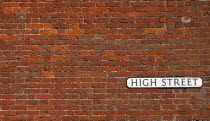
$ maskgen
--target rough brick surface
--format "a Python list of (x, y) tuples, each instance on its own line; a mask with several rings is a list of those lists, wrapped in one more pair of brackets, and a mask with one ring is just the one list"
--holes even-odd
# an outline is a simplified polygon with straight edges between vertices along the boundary
[[(162, 0), (160, 1), (132, 0), (1, 0), (0, 9), (0, 121), (44, 121), (95, 120), (210, 120), (210, 43), (209, 10), (210, 2), (207, 0), (187, 1), (176, 0), (172, 1)], [(203, 88), (176, 89), (127, 89), (125, 80), (129, 77), (175, 77), (186, 76), (201, 77), (203, 80)]]

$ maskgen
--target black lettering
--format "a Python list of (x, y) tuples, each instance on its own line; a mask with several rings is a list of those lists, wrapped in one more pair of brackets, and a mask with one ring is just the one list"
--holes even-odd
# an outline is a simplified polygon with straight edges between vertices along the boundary
[(166, 79), (169, 80), (169, 86), (171, 86), (171, 80), (174, 80), (172, 79)]
[(156, 86), (156, 80), (155, 78), (153, 83), (152, 79), (151, 78), (151, 86), (154, 86), (152, 85), (154, 82), (155, 86)]
[(197, 79), (195, 77), (194, 82), (196, 87), (196, 83)]
[(166, 84), (165, 79), (162, 79), (162, 83), (165, 83), (163, 84), (162, 85), (162, 86), (166, 86)]
[(174, 85), (175, 87), (177, 83), (178, 86), (180, 86), (179, 81), (179, 79), (174, 79)]
[[(149, 85), (148, 80), (149, 79), (144, 79), (143, 81), (143, 85), (146, 86), (148, 86)], [(145, 82), (145, 81), (147, 81), (146, 85)]]
[(185, 85), (184, 84), (185, 80), (184, 82), (185, 79), (181, 79), (182, 81), (182, 86), (187, 86)]
[(135, 83), (132, 78), (132, 83), (131, 81), (133, 87), (134, 82), (136, 85), (137, 87), (137, 79), (136, 79)]
[(192, 80), (188, 78), (187, 81), (188, 86), (192, 86), (191, 81)]
[(139, 79), (139, 86), (141, 86), (141, 79)]

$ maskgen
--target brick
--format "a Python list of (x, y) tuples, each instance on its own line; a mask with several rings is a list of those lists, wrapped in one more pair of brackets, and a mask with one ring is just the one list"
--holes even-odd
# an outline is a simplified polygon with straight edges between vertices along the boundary
[(25, 84), (11, 84), (11, 88), (26, 88), (28, 86)]
[(15, 68), (13, 67), (1, 67), (0, 70), (2, 72), (14, 72), (15, 70)]
[[(49, 100), (49, 104), (66, 104), (66, 101), (64, 100)], [(67, 107), (64, 108), (69, 109)], [(76, 106), (75, 105), (75, 107), (76, 107)]]
[(69, 48), (69, 46), (65, 45), (55, 45), (50, 48), (53, 50), (68, 50)]
[(52, 56), (51, 55), (50, 60), (55, 61), (66, 61), (68, 58), (68, 56)]
[(172, 110), (176, 108), (176, 106), (174, 105), (163, 105), (162, 108), (165, 109), (171, 109)]
[(132, 2), (131, 5), (134, 6), (147, 6), (147, 2)]
[(174, 1), (167, 1), (166, 5), (169, 6), (176, 6), (176, 2)]
[(52, 29), (50, 30), (40, 30), (40, 34), (57, 34), (57, 30), (53, 29), (55, 30)]
[(66, 29), (65, 32), (67, 34), (81, 34), (85, 32), (81, 29)]
[(128, 16), (131, 17), (145, 17), (147, 15), (146, 12), (136, 12), (134, 13), (129, 13)]
[(152, 28), (148, 29), (144, 29), (144, 33), (166, 33), (167, 30), (163, 28)]
[(175, 53), (178, 54), (190, 54), (190, 50), (176, 50)]
[(41, 24), (27, 24), (26, 27), (30, 29), (39, 29), (43, 28), (43, 25)]
[(14, 30), (14, 34), (30, 34), (32, 32), (29, 30)]
[(42, 56), (25, 56), (24, 60), (27, 61), (41, 61), (43, 59)]
[(113, 50), (107, 50), (106, 53), (108, 55), (115, 55), (115, 51)]
[(11, 8), (5, 8), (2, 10), (6, 13), (12, 13), (13, 11), (13, 9)]
[[(36, 94), (36, 99), (53, 99), (53, 95), (49, 94), (38, 94), (37, 96)], [(46, 87), (45, 86), (45, 88), (46, 88)]]
[(190, 105), (178, 105), (177, 108), (178, 109), (182, 110), (183, 109), (191, 109), (193, 107)]
[(147, 25), (144, 23), (135, 23), (131, 24), (132, 28), (145, 28)]
[(192, 116), (177, 116), (176, 119), (179, 120), (192, 120)]
[(81, 50), (80, 55), (90, 55), (90, 51), (82, 51)]
[(42, 50), (42, 46), (38, 45), (29, 45), (25, 47), (27, 48), (25, 49), (30, 50)]
[(146, 51), (142, 51), (142, 54), (147, 55), (154, 55), (158, 54), (158, 50), (144, 50)]
[(189, 6), (193, 6), (202, 5), (202, 1), (186, 1), (186, 5)]
[(43, 24), (43, 28), (48, 29), (52, 28), (52, 24)]
[(14, 101), (10, 100), (1, 100), (0, 103), (2, 105), (14, 105), (16, 103)]
[(210, 30), (209, 28), (202, 28), (201, 27), (200, 32), (209, 32)]
[(188, 28), (178, 28), (180, 29), (175, 29), (175, 33), (190, 33), (190, 29)]
[(90, 12), (107, 12), (107, 8), (90, 8), (90, 10), (89, 8)]
[(168, 69), (168, 67), (166, 66), (161, 66), (154, 68), (158, 71), (167, 71)]
[(26, 72), (22, 72), (18, 73), (19, 72), (15, 73), (11, 73), (11, 77), (28, 77), (29, 75), (30, 74)]
[(2, 2), (2, 7), (19, 7), (19, 3), (8, 3), (4, 2), (3, 4)]
[(106, 120), (106, 116), (92, 116), (91, 115), (90, 120)]
[(40, 77), (54, 77), (54, 72), (41, 72), (37, 74), (39, 78)]
[(120, 76), (127, 77), (131, 77), (132, 75), (132, 73), (130, 72), (119, 72), (115, 75), (118, 77), (122, 77)]

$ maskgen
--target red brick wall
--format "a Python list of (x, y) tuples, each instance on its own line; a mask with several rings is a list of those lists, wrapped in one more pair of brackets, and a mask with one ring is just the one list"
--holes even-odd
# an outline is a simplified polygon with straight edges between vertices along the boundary
[[(43, 121), (56, 120), (140, 120), (210, 120), (210, 70), (210, 35), (209, 20), (210, 3), (208, 0), (186, 1), (155, 1), (135, 0), (86, 0), (0, 0), (0, 93), (0, 121), (22, 121), (26, 120), (30, 121), (37, 120)], [(178, 89), (128, 89), (126, 86), (126, 78), (131, 77), (175, 77), (178, 76), (186, 76), (201, 77), (203, 80), (203, 88)]]

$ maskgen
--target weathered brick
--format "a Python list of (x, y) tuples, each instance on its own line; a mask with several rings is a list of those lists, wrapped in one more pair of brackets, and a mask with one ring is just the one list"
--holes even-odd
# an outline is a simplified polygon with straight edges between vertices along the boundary
[(3, 4), (2, 2), (2, 7), (19, 7), (19, 3), (15, 3), (15, 2), (10, 3), (4, 2)]
[(5, 8), (2, 10), (6, 13), (12, 13), (13, 11), (13, 9), (11, 8)]
[[(38, 94), (37, 96), (36, 94), (36, 99), (53, 99), (53, 95), (51, 94)], [(37, 110), (41, 110), (40, 109), (40, 108), (38, 109), (36, 106)], [(45, 107), (42, 108), (43, 110), (44, 108)], [(45, 86), (45, 88), (46, 88), (46, 87)]]
[(144, 33), (166, 33), (168, 31), (166, 29), (162, 28), (150, 28), (148, 29), (144, 29)]
[(54, 72), (41, 72), (36, 75), (39, 77), (54, 77)]
[(190, 28), (178, 28), (180, 29), (175, 29), (175, 33), (190, 33)]
[(27, 48), (25, 49), (30, 50), (42, 50), (42, 46), (38, 45), (29, 45), (25, 47)]
[(27, 24), (26, 27), (30, 29), (39, 29), (43, 28), (43, 25), (41, 24)]
[(40, 34), (57, 34), (57, 30), (53, 29), (55, 30), (52, 29), (50, 30), (40, 30)]
[(25, 61), (41, 61), (43, 59), (42, 56), (25, 56), (24, 60), (25, 58)]
[(53, 61), (64, 61), (68, 59), (68, 56), (52, 56), (49, 58)]
[(148, 14), (145, 12), (135, 12), (133, 13), (129, 13), (128, 16), (131, 17), (144, 17)]
[(81, 34), (85, 32), (81, 29), (66, 29), (65, 32), (67, 34)]
[(20, 73), (16, 72), (18, 73), (11, 73), (11, 77), (29, 77), (29, 73), (27, 72), (18, 72)]
[(65, 45), (55, 45), (50, 48), (53, 50), (68, 50), (69, 48), (69, 46)]
[(167, 71), (168, 69), (168, 67), (166, 66), (159, 66), (155, 68), (157, 71)]
[(149, 55), (154, 55), (158, 54), (158, 50), (144, 50), (143, 52), (142, 50), (142, 54)]

